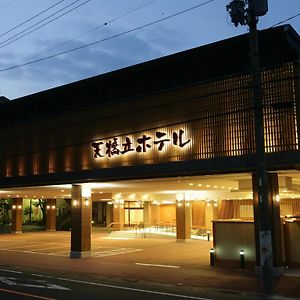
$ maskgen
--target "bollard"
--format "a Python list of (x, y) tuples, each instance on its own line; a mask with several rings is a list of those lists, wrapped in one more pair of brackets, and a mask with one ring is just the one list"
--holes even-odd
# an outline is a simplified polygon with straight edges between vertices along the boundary
[(240, 266), (241, 268), (245, 268), (245, 259), (244, 255), (244, 253), (245, 255), (244, 250), (240, 250)]
[(210, 251), (210, 266), (214, 267), (215, 263), (215, 252), (214, 248), (211, 248)]
[(210, 241), (210, 231), (205, 232), (207, 233), (207, 240)]

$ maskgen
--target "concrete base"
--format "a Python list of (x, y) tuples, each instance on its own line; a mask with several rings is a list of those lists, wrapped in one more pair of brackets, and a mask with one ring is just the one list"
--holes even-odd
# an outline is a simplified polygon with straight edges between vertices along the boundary
[(176, 242), (182, 243), (189, 242), (192, 240), (190, 239), (176, 239)]
[[(274, 277), (278, 277), (284, 274), (285, 268), (284, 270), (284, 266), (280, 266), (282, 267), (276, 267), (273, 269), (274, 273), (274, 275), (273, 273)], [(256, 266), (255, 269), (255, 275), (259, 275), (260, 277), (261, 273), (261, 266)]]
[(85, 251), (81, 252), (77, 251), (71, 251), (70, 254), (70, 258), (86, 258), (91, 257), (91, 251)]

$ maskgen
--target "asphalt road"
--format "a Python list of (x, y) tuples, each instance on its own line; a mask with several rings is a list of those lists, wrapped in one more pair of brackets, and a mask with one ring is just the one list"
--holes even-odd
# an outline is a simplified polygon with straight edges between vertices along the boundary
[(201, 289), (192, 289), (186, 293), (178, 292), (181, 288), (177, 288), (165, 285), (159, 288), (144, 288), (137, 285), (128, 285), (94, 281), (90, 281), (83, 278), (78, 279), (50, 276), (42, 273), (37, 274), (5, 269), (0, 269), (0, 299), (10, 300), (15, 299), (21, 300), (32, 299), (42, 299), (46, 300), (55, 299), (68, 299), (79, 300), (86, 299), (91, 300), (95, 299), (116, 300), (123, 300), (127, 299), (136, 300), (146, 300), (150, 299), (157, 300), (186, 299), (204, 300), (247, 299), (252, 300), (261, 298), (256, 295), (252, 295), (239, 293), (223, 293)]

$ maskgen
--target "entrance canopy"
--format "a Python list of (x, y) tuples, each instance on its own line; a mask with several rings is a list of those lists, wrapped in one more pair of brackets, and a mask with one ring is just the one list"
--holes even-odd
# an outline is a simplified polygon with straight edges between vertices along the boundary
[[(82, 185), (87, 185), (91, 188), (93, 201), (108, 201), (120, 198), (129, 201), (155, 201), (159, 203), (175, 202), (178, 197), (182, 197), (183, 192), (188, 200), (199, 200), (214, 201), (230, 199), (252, 199), (252, 181), (250, 173), (236, 174), (176, 177), (145, 179), (102, 182), (82, 183)], [(70, 199), (72, 184), (63, 184), (61, 185), (38, 186), (11, 188), (0, 189), (0, 198), (15, 198), (48, 199)], [(292, 197), (300, 197), (300, 172), (295, 170), (288, 171), (279, 171), (279, 188), (281, 198)]]

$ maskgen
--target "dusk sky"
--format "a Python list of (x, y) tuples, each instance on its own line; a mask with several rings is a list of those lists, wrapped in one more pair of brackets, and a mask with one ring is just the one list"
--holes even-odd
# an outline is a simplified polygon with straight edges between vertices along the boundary
[[(13, 99), (86, 78), (167, 55), (241, 34), (247, 32), (247, 26), (235, 28), (231, 23), (225, 7), (229, 0), (155, 0), (60, 0), (0, 0), (0, 95)], [(269, 0), (269, 11), (267, 15), (261, 18), (258, 25), (259, 29), (268, 28), (288, 18), (300, 13), (300, 0)], [(112, 38), (81, 49), (28, 65), (7, 70), (6, 69), (91, 43), (105, 39), (153, 22), (193, 7), (200, 4), (204, 5), (181, 14), (135, 31)], [(291, 24), (300, 34), (300, 15), (283, 24)]]

